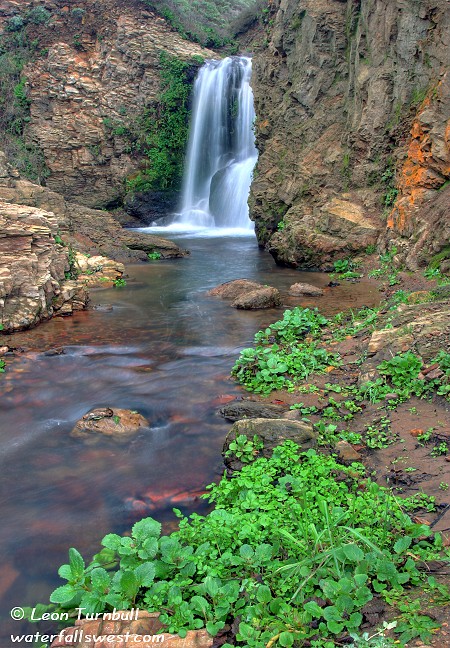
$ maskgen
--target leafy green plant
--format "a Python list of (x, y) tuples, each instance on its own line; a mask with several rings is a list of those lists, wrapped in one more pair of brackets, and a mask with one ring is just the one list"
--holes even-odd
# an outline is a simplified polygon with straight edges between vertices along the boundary
[(113, 286), (117, 288), (126, 286), (126, 280), (122, 278), (118, 278), (113, 281)]
[[(362, 489), (357, 465), (347, 468), (337, 464), (333, 457), (322, 456), (311, 450), (299, 456), (296, 444), (287, 442), (275, 449), (271, 459), (259, 458), (244, 466), (241, 472), (210, 486), (209, 500), (215, 508), (205, 516), (194, 514), (187, 518), (180, 516), (179, 530), (162, 537), (160, 523), (148, 517), (134, 525), (129, 536), (109, 534), (102, 541), (103, 548), (87, 566), (76, 548), (69, 551), (69, 563), (60, 567), (59, 574), (67, 583), (54, 591), (50, 598), (57, 609), (85, 608), (87, 613), (99, 613), (113, 608), (128, 609), (135, 607), (162, 612), (161, 621), (167, 624), (169, 631), (185, 636), (189, 629), (205, 628), (213, 636), (238, 618), (235, 645), (259, 648), (266, 646), (289, 646), (307, 640), (316, 646), (330, 646), (336, 638), (358, 632), (363, 619), (361, 609), (379, 592), (396, 592), (400, 597), (404, 586), (419, 584), (422, 578), (410, 548), (421, 537), (421, 555), (430, 555), (434, 548), (422, 538), (430, 534), (428, 527), (414, 523), (402, 512), (399, 501), (389, 491), (366, 479)], [(346, 477), (336, 482), (335, 470)]]
[(155, 251), (148, 253), (147, 256), (149, 260), (160, 260), (162, 257), (161, 253), (157, 251)]
[(189, 110), (188, 106), (192, 80), (188, 71), (193, 65), (162, 50), (159, 57), (159, 70), (161, 89), (158, 104), (146, 107), (134, 123), (129, 125), (133, 150), (145, 155), (148, 160), (148, 168), (127, 179), (127, 187), (128, 191), (163, 190), (179, 184), (182, 173), (188, 133)]
[(410, 351), (405, 352), (405, 353), (394, 356), (391, 360), (382, 362), (378, 367), (380, 373), (388, 377), (391, 383), (396, 387), (410, 387), (416, 381), (423, 363), (415, 354)]
[[(284, 312), (283, 318), (272, 324), (264, 330), (260, 330), (255, 336), (256, 348), (247, 348), (242, 351), (232, 370), (232, 375), (249, 390), (261, 393), (268, 393), (273, 390), (285, 388), (292, 389), (298, 383), (304, 380), (313, 372), (322, 372), (329, 366), (339, 364), (339, 357), (318, 346), (312, 339), (319, 336), (321, 329), (328, 321), (316, 310), (296, 308)], [(308, 335), (308, 341), (304, 340)]]
[(259, 437), (255, 434), (252, 440), (248, 439), (246, 435), (237, 435), (235, 439), (229, 445), (228, 449), (225, 454), (228, 458), (234, 455), (243, 463), (248, 463), (254, 460), (258, 454), (263, 448), (263, 443)]

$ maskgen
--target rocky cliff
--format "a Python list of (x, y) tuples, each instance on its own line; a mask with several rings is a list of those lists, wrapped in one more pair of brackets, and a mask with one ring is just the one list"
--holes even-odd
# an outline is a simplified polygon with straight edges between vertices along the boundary
[(260, 153), (250, 198), (251, 210), (260, 244), (267, 246), (278, 263), (302, 267), (329, 267), (333, 260), (364, 249), (378, 240), (386, 247), (393, 241), (398, 246), (400, 259), (412, 268), (440, 253), (448, 240), (448, 225), (444, 220), (449, 198), (449, 126), (448, 75), (450, 48), (450, 7), (446, 0), (272, 0), (272, 14), (266, 43), (260, 45), (254, 59), (253, 83), (258, 120), (256, 125), (257, 143)]
[[(138, 0), (104, 0), (100, 3), (93, 0), (79, 0), (74, 4), (61, 0), (25, 1), (3, 0), (0, 10), (0, 29), (19, 30), (21, 19), (26, 22), (26, 38), (37, 43), (34, 55), (23, 71), (26, 81), (23, 100), (29, 102), (30, 118), (24, 132), (25, 140), (38, 146), (42, 151), (50, 174), (46, 181), (48, 188), (63, 195), (66, 199), (92, 207), (102, 207), (116, 203), (124, 196), (124, 179), (139, 169), (143, 159), (137, 151), (132, 151), (126, 133), (129, 123), (138, 120), (145, 107), (157, 109), (161, 90), (160, 53), (167, 50), (179, 59), (189, 60), (196, 56), (211, 56), (212, 52), (182, 38), (168, 26), (164, 20), (145, 8), (145, 4)], [(30, 10), (45, 9), (46, 14), (32, 14), (35, 19), (26, 21)]]

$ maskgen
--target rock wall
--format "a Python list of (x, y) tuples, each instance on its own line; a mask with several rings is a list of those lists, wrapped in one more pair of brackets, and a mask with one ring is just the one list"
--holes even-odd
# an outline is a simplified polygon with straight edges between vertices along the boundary
[(65, 279), (65, 272), (69, 271), (68, 249), (56, 243), (58, 228), (57, 220), (53, 214), (36, 208), (0, 203), (0, 321), (3, 331), (7, 332), (28, 328), (58, 313), (69, 314), (86, 306), (87, 300), (87, 293), (82, 283)]
[(212, 57), (212, 52), (183, 39), (167, 25), (163, 19), (146, 10), (144, 3), (138, 0), (77, 0), (76, 6), (61, 0), (24, 1), (4, 0), (0, 9), (0, 30), (11, 17), (23, 14), (30, 7), (42, 6), (51, 13), (49, 24), (28, 25), (28, 34), (39, 41), (39, 49), (33, 62), (24, 69), (27, 97), (30, 103), (31, 118), (25, 133), (26, 139), (42, 148), (50, 175), (46, 182), (48, 188), (61, 194), (68, 200), (92, 207), (102, 207), (119, 201), (124, 196), (124, 179), (139, 168), (140, 158), (130, 153), (129, 141), (122, 134), (123, 127), (141, 113), (144, 106), (156, 106), (160, 92), (159, 57), (161, 49), (187, 61), (194, 56)]
[[(409, 207), (389, 217), (389, 235), (385, 234), (387, 219), (398, 190), (401, 198), (412, 195), (403, 180), (409, 170), (400, 171), (406, 160), (411, 125), (426, 96), (431, 107), (421, 115), (428, 145), (433, 139), (434, 153), (421, 165), (431, 169), (427, 180), (421, 179), (422, 187), (436, 192), (448, 179), (448, 100), (445, 108), (444, 76), (449, 66), (450, 4), (444, 0), (273, 0), (271, 23), (267, 44), (261, 44), (255, 55), (253, 81), (257, 116), (256, 133), (260, 156), (251, 190), (250, 206), (260, 244), (267, 246), (278, 263), (302, 267), (330, 267), (333, 260), (364, 249), (383, 233), (383, 240), (402, 237), (411, 245), (411, 238), (423, 236), (417, 230), (418, 214)], [(425, 236), (432, 239), (424, 247), (439, 252), (435, 226)], [(419, 138), (419, 119), (413, 133), (413, 141)], [(407, 262), (413, 265), (416, 261), (410, 255)]]
[(6, 161), (5, 155), (0, 151), (0, 201), (18, 205), (25, 205), (52, 212), (56, 218), (59, 235), (63, 238), (65, 243), (72, 245), (75, 250), (92, 256), (101, 255), (123, 263), (130, 263), (148, 260), (147, 253), (158, 251), (162, 258), (180, 258), (188, 254), (172, 242), (157, 236), (126, 230), (106, 211), (96, 210), (68, 201), (61, 195), (47, 188), (22, 179), (19, 175)]

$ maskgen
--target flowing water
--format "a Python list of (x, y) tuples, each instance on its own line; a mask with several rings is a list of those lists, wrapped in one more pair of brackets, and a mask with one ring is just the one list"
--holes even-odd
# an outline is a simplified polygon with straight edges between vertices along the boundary
[[(258, 250), (254, 236), (211, 236), (182, 237), (176, 242), (192, 251), (190, 258), (130, 267), (127, 288), (93, 292), (93, 302), (101, 307), (66, 318), (57, 318), (29, 332), (14, 335), (10, 343), (32, 349), (14, 359), (0, 381), (1, 496), (3, 520), (0, 530), (2, 614), (2, 647), (10, 645), (6, 637), (22, 625), (7, 619), (11, 607), (47, 600), (50, 591), (61, 582), (55, 573), (58, 566), (67, 560), (68, 547), (77, 546), (87, 558), (97, 550), (101, 538), (108, 532), (124, 532), (135, 521), (150, 513), (165, 523), (166, 529), (172, 528), (174, 506), (186, 511), (205, 510), (205, 506), (194, 494), (222, 473), (220, 449), (230, 425), (216, 414), (217, 408), (231, 396), (246, 395), (228, 376), (240, 348), (250, 345), (255, 331), (280, 317), (283, 309), (257, 312), (236, 311), (223, 301), (205, 295), (208, 289), (224, 281), (244, 277), (275, 285), (284, 290), (295, 281), (307, 281), (325, 287), (329, 276), (276, 268), (269, 254)], [(85, 412), (102, 405), (136, 409), (149, 419), (150, 427), (124, 444), (103, 438), (90, 443), (69, 436), (74, 424)], [(322, 311), (329, 312), (376, 301), (376, 291), (362, 284), (347, 284), (329, 291), (319, 301)], [(42, 350), (63, 345), (66, 353), (48, 357)], [(315, 304), (313, 299), (296, 302), (306, 306)], [(22, 629), (32, 631), (27, 623)]]
[(255, 117), (252, 91), (250, 86), (251, 68), (251, 59), (244, 57), (229, 57), (219, 61), (209, 60), (200, 70), (194, 86), (193, 106), (185, 174), (183, 185), (181, 209), (175, 220), (179, 223), (208, 227), (232, 227), (252, 229), (253, 225), (249, 218), (247, 202), (253, 169), (257, 160), (257, 152), (254, 141), (253, 124)]
[[(314, 299), (293, 300), (285, 295), (289, 285), (302, 280), (324, 287), (329, 280), (327, 276), (277, 268), (268, 254), (258, 249), (248, 216), (247, 197), (256, 156), (252, 128), (254, 114), (250, 85), (251, 60), (241, 57), (209, 62), (201, 69), (197, 83), (181, 214), (172, 228), (151, 228), (166, 235), (190, 228), (190, 238), (179, 234), (177, 242), (192, 251), (191, 257), (175, 261), (162, 261), (130, 268), (127, 288), (92, 292), (96, 309), (53, 320), (32, 331), (11, 336), (8, 345), (26, 348), (24, 353), (17, 352), (0, 381), (0, 481), (3, 522), (0, 528), (0, 577), (1, 615), (0, 648), (10, 645), (10, 633), (33, 632), (36, 627), (9, 619), (10, 608), (47, 601), (50, 591), (61, 583), (56, 568), (67, 560), (68, 547), (75, 546), (89, 559), (98, 549), (101, 538), (108, 532), (124, 533), (136, 520), (151, 514), (164, 523), (166, 531), (174, 527), (173, 507), (189, 512), (208, 510), (198, 494), (223, 472), (220, 451), (230, 425), (217, 415), (218, 406), (244, 393), (228, 376), (241, 347), (251, 345), (255, 331), (281, 316), (282, 310), (251, 312), (233, 310), (226, 302), (205, 295), (207, 290), (228, 280), (244, 277), (279, 287), (284, 293), (286, 306), (314, 306)], [(92, 408), (105, 406), (139, 410), (151, 423), (133, 438), (120, 443), (108, 438), (77, 439), (69, 435), (76, 421)], [(377, 302), (373, 287), (347, 284), (328, 292), (319, 302), (324, 313)], [(44, 350), (63, 346), (64, 353), (49, 355)]]

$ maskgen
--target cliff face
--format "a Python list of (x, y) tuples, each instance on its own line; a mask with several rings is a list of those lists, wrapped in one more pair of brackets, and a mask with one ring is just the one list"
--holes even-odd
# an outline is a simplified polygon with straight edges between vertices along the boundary
[(39, 5), (49, 12), (49, 22), (27, 26), (27, 34), (39, 40), (39, 52), (22, 72), (27, 81), (25, 88), (27, 99), (30, 103), (30, 120), (25, 131), (25, 139), (36, 144), (42, 149), (50, 175), (46, 182), (48, 188), (61, 194), (67, 199), (92, 207), (105, 206), (121, 199), (124, 193), (124, 179), (138, 169), (141, 161), (138, 154), (131, 155), (129, 141), (124, 134), (127, 125), (140, 116), (144, 107), (156, 107), (160, 93), (159, 56), (163, 50), (183, 60), (189, 60), (194, 56), (213, 56), (211, 52), (185, 40), (169, 28), (163, 19), (146, 10), (144, 4), (138, 0), (104, 0), (100, 3), (93, 0), (77, 0), (76, 6), (61, 0), (45, 0), (39, 3), (29, 0), (18, 3), (14, 0), (4, 0), (0, 12), (0, 30), (14, 17), (20, 16)]
[[(449, 176), (449, 111), (446, 71), (449, 65), (450, 8), (446, 0), (405, 1), (401, 0), (274, 0), (271, 5), (273, 12), (268, 44), (258, 51), (254, 59), (253, 85), (258, 118), (256, 128), (260, 156), (251, 191), (250, 204), (260, 244), (266, 245), (278, 263), (304, 267), (329, 267), (333, 260), (362, 249), (376, 241), (382, 232), (385, 246), (392, 238), (404, 251), (403, 258), (411, 267), (418, 263), (417, 253), (410, 253), (413, 238), (427, 238), (421, 249), (439, 252), (445, 228), (441, 209), (434, 226), (423, 228), (419, 211), (423, 200), (444, 199), (442, 188)], [(391, 215), (397, 195), (400, 199)]]

